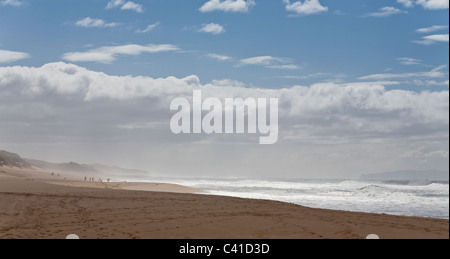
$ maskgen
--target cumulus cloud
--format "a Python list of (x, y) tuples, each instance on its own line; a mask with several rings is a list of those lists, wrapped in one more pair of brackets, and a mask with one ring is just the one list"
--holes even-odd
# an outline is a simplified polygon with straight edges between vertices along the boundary
[(414, 4), (413, 0), (397, 0), (397, 2), (408, 8), (410, 8), (414, 6)]
[(149, 32), (153, 30), (160, 25), (160, 22), (156, 22), (156, 23), (148, 25), (145, 29), (141, 30), (140, 29), (136, 30), (136, 33), (145, 33)]
[(444, 9), (448, 9), (449, 7), (449, 1), (447, 0), (397, 0), (397, 2), (401, 4), (405, 7), (407, 8), (411, 8), (415, 6), (415, 5), (419, 5), (425, 9), (434, 10)]
[(328, 7), (322, 6), (319, 1), (320, 0), (312, 0), (296, 1), (292, 3), (291, 2), (290, 0), (283, 0), (286, 6), (286, 10), (289, 12), (293, 12), (299, 15), (309, 15), (316, 14), (328, 11)]
[(121, 10), (130, 10), (134, 11), (138, 13), (142, 13), (144, 10), (143, 11), (143, 6), (142, 4), (138, 4), (134, 2), (130, 1), (120, 0), (112, 0), (107, 4), (106, 9), (113, 9), (119, 7), (120, 7)]
[(202, 26), (202, 28), (197, 31), (201, 32), (208, 33), (215, 35), (218, 35), (226, 32), (225, 28), (221, 25), (214, 23), (209, 23), (211, 24), (206, 24)]
[(144, 12), (143, 11), (143, 5), (134, 3), (129, 1), (130, 2), (126, 2), (121, 8), (121, 10), (130, 10), (140, 13)]
[(449, 9), (449, 1), (447, 0), (417, 0), (417, 4), (422, 6), (423, 8), (433, 10), (445, 9)]
[[(415, 159), (399, 158), (401, 154), (426, 146), (423, 155), (434, 157), (430, 162), (431, 166), (448, 166), (448, 158), (440, 160), (448, 149), (449, 99), (449, 90), (416, 92), (405, 90), (388, 90), (382, 82), (334, 83), (324, 83), (278, 89), (249, 88), (243, 83), (231, 79), (215, 80), (207, 84), (201, 84), (198, 76), (157, 78), (141, 76), (116, 76), (90, 70), (76, 65), (63, 63), (51, 63), (40, 67), (13, 66), (0, 68), (0, 142), (4, 148), (12, 147), (16, 150), (34, 148), (40, 152), (45, 149), (53, 159), (73, 158), (74, 154), (85, 161), (111, 161), (116, 164), (125, 159), (136, 167), (142, 167), (158, 172), (179, 172), (193, 175), (211, 172), (221, 174), (244, 167), (250, 171), (244, 173), (260, 176), (272, 174), (275, 169), (284, 175), (299, 176), (297, 168), (306, 168), (302, 176), (321, 175), (336, 177), (339, 172), (354, 172), (359, 173), (370, 165), (370, 170), (386, 170), (377, 166), (391, 166), (403, 168), (416, 165)], [(280, 141), (270, 149), (260, 149), (254, 136), (190, 135), (173, 136), (167, 124), (173, 114), (169, 110), (171, 100), (177, 97), (192, 98), (193, 89), (201, 89), (204, 97), (279, 98), (280, 108)], [(327, 154), (337, 153), (348, 156), (348, 160), (329, 160)], [(189, 164), (198, 165), (195, 172), (186, 172)], [(180, 159), (173, 163), (174, 156)], [(123, 154), (134, 154), (128, 158)]]
[(0, 48), (0, 63), (9, 63), (29, 58), (31, 56), (27, 53), (23, 52), (19, 52), (6, 50), (1, 50)]
[(76, 26), (90, 28), (102, 28), (115, 27), (119, 25), (119, 23), (106, 23), (104, 20), (100, 19), (95, 19), (90, 17), (86, 17), (86, 18), (80, 20), (75, 23)]
[(199, 9), (199, 10), (204, 13), (216, 11), (231, 12), (248, 12), (250, 8), (254, 6), (256, 4), (254, 0), (211, 0), (207, 2)]
[[(186, 95), (192, 95), (192, 89), (202, 89), (206, 96), (225, 97), (280, 97), (280, 106), (284, 108), (281, 113), (286, 117), (309, 118), (313, 116), (319, 116), (315, 119), (322, 122), (326, 119), (320, 116), (340, 116), (345, 121), (353, 116), (368, 123), (374, 115), (387, 116), (391, 113), (393, 122), (401, 117), (396, 113), (401, 111), (403, 116), (416, 117), (416, 123), (420, 123), (419, 118), (427, 121), (448, 124), (448, 109), (449, 103), (448, 91), (418, 93), (405, 90), (388, 90), (378, 82), (368, 82), (337, 84), (333, 83), (324, 83), (280, 89), (246, 88), (244, 83), (229, 79), (212, 81), (210, 84), (202, 85), (199, 78), (194, 75), (183, 78), (170, 77), (157, 79), (143, 76), (113, 76), (89, 70), (79, 66), (60, 62), (47, 64), (41, 67), (0, 67), (0, 88), (2, 93), (15, 93), (17, 97), (32, 98), (45, 97), (56, 93), (63, 97), (74, 96), (82, 102), (93, 102), (105, 99), (123, 101), (144, 98), (156, 98), (166, 101), (175, 96)], [(395, 130), (400, 122), (388, 130)], [(294, 124), (302, 123), (302, 120), (292, 122)], [(163, 109), (170, 106), (162, 105)], [(343, 128), (348, 126), (342, 123)], [(370, 112), (371, 116), (366, 117)]]
[(17, 0), (2, 0), (1, 2), (0, 0), (0, 5), (13, 6), (21, 6), (23, 3), (21, 1)]
[(124, 3), (125, 5), (125, 1), (123, 0), (113, 0), (109, 1), (106, 7), (106, 9), (112, 9), (123, 5)]
[(97, 99), (106, 98), (113, 100), (126, 100), (135, 98), (150, 97), (178, 92), (187, 90), (199, 85), (199, 80), (196, 76), (192, 76), (181, 79), (173, 77), (162, 79), (156, 79), (148, 77), (136, 77), (126, 76), (122, 77), (110, 76), (103, 73), (91, 71), (76, 65), (59, 62), (60, 63), (50, 63), (38, 68), (32, 67), (12, 67), (0, 68), (0, 73), (2, 92), (4, 88), (15, 87), (20, 87), (19, 93), (28, 96), (39, 96), (46, 93), (55, 93), (63, 95), (77, 95), (81, 100), (90, 101)]
[(365, 17), (376, 17), (378, 18), (387, 17), (398, 14), (403, 14), (407, 13), (407, 11), (403, 11), (397, 8), (388, 6), (386, 7), (380, 8), (379, 11), (371, 13), (365, 15)]
[(174, 51), (179, 50), (179, 48), (173, 45), (166, 44), (158, 45), (152, 44), (146, 45), (128, 44), (130, 45), (116, 46), (107, 46), (98, 48), (84, 52), (72, 52), (66, 53), (61, 57), (65, 60), (73, 62), (91, 62), (106, 63), (110, 63), (116, 60), (118, 56), (135, 56), (140, 55), (144, 53), (154, 53)]

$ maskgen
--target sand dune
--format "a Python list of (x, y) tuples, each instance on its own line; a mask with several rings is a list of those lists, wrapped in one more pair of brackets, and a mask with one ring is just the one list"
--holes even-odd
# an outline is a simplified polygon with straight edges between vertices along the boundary
[[(192, 194), (169, 193), (164, 191), (178, 190), (184, 192), (190, 190), (179, 186), (148, 184), (109, 184), (85, 183), (75, 179), (57, 180), (48, 177), (45, 172), (28, 172), (2, 167), (0, 171), (0, 238), (64, 238), (69, 234), (76, 234), (83, 238), (123, 238), (127, 239), (140, 238), (298, 238), (312, 239), (333, 238), (363, 239), (369, 234), (377, 234), (382, 238), (436, 238), (449, 239), (449, 221), (445, 220), (393, 216), (314, 209), (278, 202)], [(132, 191), (127, 188), (144, 189), (148, 191)], [(152, 192), (150, 186), (157, 192)]]

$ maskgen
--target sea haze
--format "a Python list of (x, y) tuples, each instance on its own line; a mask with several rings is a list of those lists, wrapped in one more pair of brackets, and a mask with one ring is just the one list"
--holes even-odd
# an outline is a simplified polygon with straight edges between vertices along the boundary
[(397, 215), (449, 219), (449, 181), (442, 181), (416, 182), (352, 180), (270, 180), (201, 178), (181, 179), (155, 178), (147, 180), (174, 183), (206, 190), (210, 194), (256, 199), (275, 200), (315, 208)]

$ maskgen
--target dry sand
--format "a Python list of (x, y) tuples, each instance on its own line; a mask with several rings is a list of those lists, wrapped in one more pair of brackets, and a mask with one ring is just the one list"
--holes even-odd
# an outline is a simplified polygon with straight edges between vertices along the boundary
[(208, 238), (305, 239), (337, 238), (352, 239), (364, 238), (369, 234), (378, 234), (382, 239), (399, 238), (413, 239), (418, 238), (449, 238), (449, 220), (443, 220), (313, 209), (279, 202), (212, 196), (201, 194), (188, 194), (199, 190), (175, 185), (132, 183), (86, 183), (75, 176), (50, 177), (48, 172), (0, 167), (0, 239), (19, 238), (50, 238), (63, 239), (69, 234), (76, 234), (83, 238), (126, 238)]

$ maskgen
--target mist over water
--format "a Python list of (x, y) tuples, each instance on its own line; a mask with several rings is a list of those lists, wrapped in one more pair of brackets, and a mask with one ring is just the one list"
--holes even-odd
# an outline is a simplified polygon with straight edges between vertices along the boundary
[(309, 207), (327, 209), (409, 216), (449, 219), (449, 182), (440, 182), (376, 181), (344, 180), (254, 180), (247, 179), (191, 178), (180, 179), (160, 178), (147, 179), (153, 182), (166, 182), (202, 189), (213, 195), (219, 195), (246, 198), (272, 200), (286, 202)]

